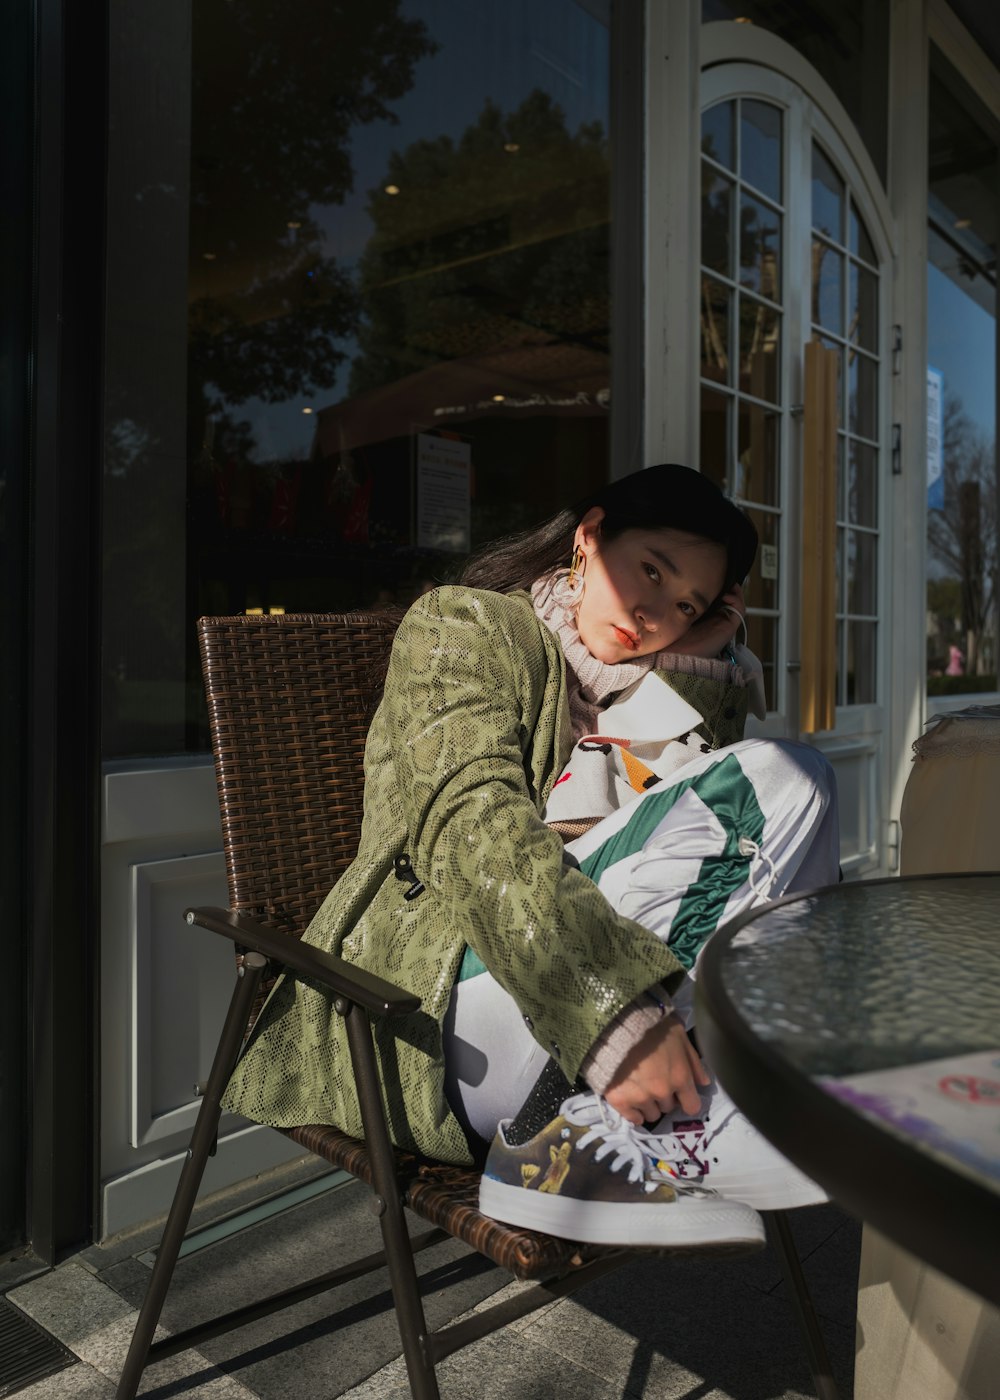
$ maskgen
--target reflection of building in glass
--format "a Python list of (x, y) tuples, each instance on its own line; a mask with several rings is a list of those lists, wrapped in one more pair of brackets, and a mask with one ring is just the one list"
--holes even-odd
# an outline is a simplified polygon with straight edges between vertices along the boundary
[[(931, 63), (928, 216), (928, 355), (939, 385), (938, 477), (928, 490), (927, 664), (929, 689), (940, 694), (996, 689), (998, 614), (997, 608), (996, 383), (996, 256), (1000, 203), (1000, 129), (954, 70), (937, 60)], [(954, 665), (956, 652), (962, 655), (961, 670)]]

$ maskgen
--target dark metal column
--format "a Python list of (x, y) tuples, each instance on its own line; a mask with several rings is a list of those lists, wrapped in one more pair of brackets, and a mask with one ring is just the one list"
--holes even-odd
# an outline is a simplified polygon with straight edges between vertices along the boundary
[(33, 166), (32, 75), (32, 29), (28, 4), (9, 6), (0, 56), (0, 206), (7, 212), (0, 222), (0, 362), (7, 368), (0, 378), (0, 440), (4, 445), (4, 459), (0, 464), (0, 751), (0, 925), (4, 930), (4, 975), (0, 983), (0, 1120), (0, 1250), (6, 1255), (17, 1253), (25, 1243), (27, 1214), (26, 1179), (27, 1067), (26, 948), (16, 932), (24, 927), (23, 842), (25, 787), (23, 733), (27, 712), (25, 677), (25, 593), (31, 296), (32, 226), (30, 216)]
[(34, 353), (30, 433), (27, 550), (28, 713), (25, 727), (27, 882), (25, 936), (28, 947), (30, 1018), (29, 1243), (45, 1264), (93, 1237), (96, 1195), (98, 881), (100, 760), (98, 691), (102, 361), (107, 48), (105, 7), (35, 0), (35, 24)]

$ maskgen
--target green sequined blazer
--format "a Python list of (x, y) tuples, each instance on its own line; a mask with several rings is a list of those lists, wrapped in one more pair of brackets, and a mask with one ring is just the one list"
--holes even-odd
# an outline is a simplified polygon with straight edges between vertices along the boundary
[[(421, 597), (406, 614), (394, 642), (382, 701), (372, 722), (366, 746), (364, 815), (358, 856), (321, 905), (304, 936), (312, 943), (419, 995), (422, 1009), (411, 1017), (382, 1021), (375, 1031), (392, 1137), (398, 1145), (458, 1164), (470, 1161), (466, 1138), (445, 1101), (441, 1026), (466, 944), (514, 997), (539, 1043), (557, 1057), (570, 1081), (601, 1031), (636, 997), (658, 981), (670, 986), (683, 969), (666, 946), (645, 929), (616, 913), (591, 881), (564, 861), (562, 840), (538, 815), (572, 748), (563, 653), (555, 636), (537, 620), (528, 597), (446, 586)], [(227, 1108), (273, 1127), (331, 1122), (355, 1137), (363, 1135), (343, 1023), (325, 990), (289, 977), (278, 983), (226, 1093)], [(741, 737), (746, 711), (745, 687), (658, 672), (704, 715), (704, 737), (716, 747)], [(405, 851), (426, 891), (408, 902), (392, 864)]]

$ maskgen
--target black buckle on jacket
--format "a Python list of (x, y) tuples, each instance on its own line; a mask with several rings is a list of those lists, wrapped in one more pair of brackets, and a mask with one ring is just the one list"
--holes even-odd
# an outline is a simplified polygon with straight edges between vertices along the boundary
[(415, 874), (409, 854), (403, 853), (394, 860), (395, 877), (406, 882), (411, 886), (403, 894), (404, 900), (410, 901), (425, 891), (425, 886)]

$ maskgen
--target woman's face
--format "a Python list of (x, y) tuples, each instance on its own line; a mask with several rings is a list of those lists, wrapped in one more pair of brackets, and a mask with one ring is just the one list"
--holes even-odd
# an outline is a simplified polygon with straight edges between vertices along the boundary
[(604, 510), (595, 506), (582, 518), (574, 540), (585, 556), (585, 593), (576, 615), (580, 637), (595, 659), (611, 664), (654, 653), (678, 641), (721, 593), (725, 584), (726, 552), (724, 546), (698, 536), (667, 528), (629, 529), (606, 543), (599, 532)]

